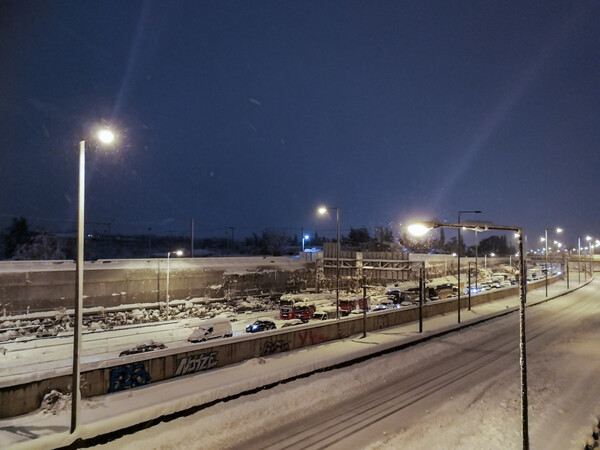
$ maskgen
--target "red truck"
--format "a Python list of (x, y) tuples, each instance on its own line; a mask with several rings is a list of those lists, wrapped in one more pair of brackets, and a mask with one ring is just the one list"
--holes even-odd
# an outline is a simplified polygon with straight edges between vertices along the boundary
[(280, 319), (286, 320), (289, 319), (300, 319), (305, 322), (309, 321), (313, 316), (316, 309), (314, 303), (292, 298), (282, 298), (280, 301)]
[(366, 310), (368, 311), (370, 307), (369, 303), (369, 299), (365, 300), (364, 298), (352, 298), (350, 299), (339, 299), (339, 305), (340, 313), (343, 317), (349, 315), (351, 311), (358, 309)]

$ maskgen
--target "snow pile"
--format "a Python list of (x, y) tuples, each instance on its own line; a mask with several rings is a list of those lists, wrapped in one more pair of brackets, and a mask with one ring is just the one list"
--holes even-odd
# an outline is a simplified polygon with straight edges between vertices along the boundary
[[(198, 300), (172, 301), (167, 311), (166, 304), (160, 306), (139, 304), (130, 310), (118, 311), (111, 311), (105, 308), (95, 308), (91, 310), (86, 310), (83, 319), (83, 331), (97, 331), (111, 329), (118, 326), (160, 322), (168, 318), (172, 320), (195, 318), (209, 319), (218, 315), (234, 314), (239, 311), (243, 311), (273, 309), (274, 301), (267, 299), (256, 299), (250, 297), (241, 301), (223, 300), (208, 302)], [(8, 319), (0, 323), (0, 342), (14, 340), (21, 337), (35, 336), (40, 337), (55, 336), (61, 333), (73, 332), (73, 318), (63, 309), (55, 312), (52, 317), (38, 318), (21, 318), (13, 320)]]
[(71, 394), (63, 394), (57, 390), (53, 390), (46, 394), (43, 399), (41, 406), (41, 411), (45, 414), (49, 414), (56, 415), (62, 412), (67, 410), (70, 406), (71, 402)]

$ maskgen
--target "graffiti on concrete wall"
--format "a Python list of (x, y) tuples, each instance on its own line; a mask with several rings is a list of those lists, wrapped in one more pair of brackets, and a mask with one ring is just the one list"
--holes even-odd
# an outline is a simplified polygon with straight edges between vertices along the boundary
[(184, 375), (186, 374), (193, 373), (210, 369), (214, 367), (218, 364), (218, 352), (214, 351), (212, 352), (189, 356), (177, 360), (177, 367), (174, 376)]
[(382, 315), (377, 318), (377, 323), (376, 325), (377, 329), (387, 328), (390, 326), (389, 321), (389, 319), (387, 315)]
[(261, 351), (260, 356), (268, 356), (276, 353), (290, 351), (290, 346), (289, 341), (285, 341), (281, 340), (281, 341), (270, 342), (266, 342), (263, 347)]
[(300, 345), (303, 347), (308, 345), (312, 345), (320, 343), (326, 341), (326, 337), (323, 333), (313, 330), (310, 330), (299, 333)]
[(115, 392), (140, 386), (149, 383), (151, 379), (150, 375), (147, 371), (143, 362), (136, 362), (138, 363), (129, 364), (117, 367), (111, 370), (110, 375), (110, 379), (109, 392)]

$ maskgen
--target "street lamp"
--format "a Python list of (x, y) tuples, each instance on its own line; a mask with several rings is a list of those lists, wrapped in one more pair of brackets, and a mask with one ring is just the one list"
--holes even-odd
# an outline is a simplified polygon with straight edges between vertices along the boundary
[(600, 240), (595, 240), (595, 245), (592, 246), (592, 250), (591, 269), (591, 276), (594, 276), (595, 256), (594, 253), (595, 249), (594, 251), (595, 248), (600, 246)]
[(585, 239), (588, 243), (588, 247), (590, 248), (588, 252), (590, 256), (590, 278), (594, 276), (594, 244), (591, 242), (592, 238), (591, 236), (586, 236)]
[[(471, 265), (475, 263), (471, 262), (468, 262), (468, 309), (470, 312), (471, 308), (471, 297), (472, 293), (471, 278), (472, 268), (471, 270)], [(475, 293), (477, 293), (477, 289), (476, 287)]]
[(478, 232), (476, 229), (475, 234), (475, 277), (476, 291), (478, 291)]
[[(458, 272), (458, 297), (457, 301), (458, 305), (457, 312), (457, 319), (459, 324), (461, 321), (460, 311), (461, 309), (461, 273), (460, 269), (461, 247), (461, 228), (458, 228), (458, 240), (457, 244), (458, 248), (457, 254), (458, 254), (457, 262)], [(481, 214), (481, 211), (477, 210), (464, 210), (462, 211), (458, 211), (458, 224), (462, 223), (461, 222), (461, 214)]]
[(518, 236), (518, 247), (520, 258), (519, 273), (519, 290), (520, 304), (519, 308), (520, 326), (520, 343), (519, 348), (520, 352), (521, 384), (521, 413), (523, 449), (529, 449), (528, 414), (527, 373), (527, 364), (525, 316), (526, 292), (526, 271), (523, 247), (524, 236), (521, 227), (498, 226), (491, 224), (453, 224), (433, 222), (411, 224), (407, 228), (410, 233), (419, 236), (423, 236), (432, 228), (460, 228), (482, 231), (500, 230), (505, 231), (514, 231)]
[[(78, 203), (77, 240), (76, 271), (76, 276), (74, 318), (73, 370), (72, 373), (72, 398), (71, 421), (70, 433), (73, 434), (76, 430), (79, 423), (79, 407), (81, 398), (80, 371), (80, 359), (82, 340), (82, 325), (83, 291), (84, 253), (85, 219), (85, 153), (86, 141), (84, 138), (79, 145), (79, 170)], [(107, 128), (103, 128), (97, 132), (96, 137), (102, 144), (111, 144), (115, 139), (115, 134)]]
[[(545, 296), (548, 297), (548, 229), (545, 229), (545, 234), (544, 238), (541, 239), (545, 241)], [(563, 230), (560, 228), (556, 228), (556, 233), (560, 234)]]
[(305, 249), (305, 241), (307, 241), (311, 238), (310, 237), (308, 234), (304, 234), (302, 238), (302, 250), (304, 253)]
[(578, 264), (578, 283), (581, 284), (581, 241), (580, 243), (581, 239), (582, 238), (578, 237), (578, 246), (577, 250), (578, 254), (578, 260), (577, 258)]
[[(171, 319), (170, 318), (169, 301), (169, 291), (170, 269), (170, 260), (171, 252), (167, 252), (167, 268), (166, 289), (166, 294), (167, 316), (167, 320)], [(180, 256), (183, 254), (183, 250), (178, 250), (174, 252), (173, 252), (176, 256)]]
[(339, 300), (340, 278), (340, 260), (339, 262), (340, 254), (340, 213), (338, 207), (330, 207), (322, 206), (318, 208), (318, 213), (321, 215), (327, 214), (326, 213), (331, 210), (335, 210), (336, 212), (336, 272), (336, 319), (340, 320), (339, 319)]

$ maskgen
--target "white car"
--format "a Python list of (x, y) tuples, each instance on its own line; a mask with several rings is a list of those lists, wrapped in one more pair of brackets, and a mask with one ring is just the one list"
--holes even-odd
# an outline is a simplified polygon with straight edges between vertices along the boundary
[(226, 318), (214, 318), (203, 322), (196, 328), (188, 338), (188, 342), (203, 342), (211, 339), (220, 338), (224, 338), (233, 336), (232, 327), (230, 321)]

